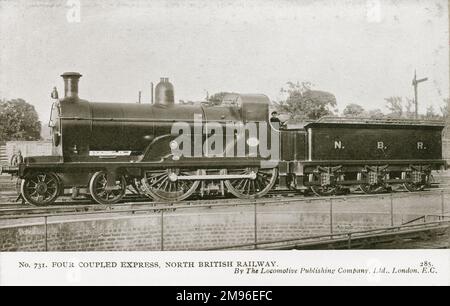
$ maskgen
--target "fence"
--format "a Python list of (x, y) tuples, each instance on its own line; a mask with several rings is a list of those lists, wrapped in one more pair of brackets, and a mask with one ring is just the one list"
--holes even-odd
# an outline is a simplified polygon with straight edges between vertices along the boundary
[(15, 154), (20, 150), (23, 157), (34, 156), (41, 156), (52, 155), (52, 141), (10, 141), (5, 144), (4, 148), (4, 152), (6, 156), (7, 163), (9, 163), (10, 159)]
[[(420, 197), (433, 196), (438, 197), (429, 213), (405, 211), (405, 203), (401, 201), (418, 195), (409, 193), (384, 195), (382, 199), (377, 199), (380, 210), (351, 219), (356, 223), (366, 222), (363, 227), (357, 227), (351, 232), (344, 226), (348, 223), (342, 215), (345, 197), (331, 198), (281, 199), (248, 202), (198, 205), (193, 206), (179, 205), (106, 211), (102, 212), (66, 213), (56, 215), (48, 214), (25, 216), (0, 216), (0, 221), (20, 219), (20, 224), (0, 226), (0, 236), (4, 241), (0, 245), (1, 251), (16, 250), (7, 230), (34, 227), (32, 231), (22, 233), (24, 243), (31, 243), (33, 235), (37, 237), (32, 250), (105, 250), (124, 250), (124, 244), (127, 250), (190, 250), (240, 248), (253, 249), (259, 246), (296, 240), (327, 238), (331, 239), (346, 235), (351, 238), (363, 233), (381, 228), (387, 229), (402, 226), (417, 226), (408, 222), (402, 222), (398, 215), (408, 216), (409, 220), (428, 220), (423, 215), (439, 215), (444, 216), (449, 209), (448, 202), (449, 191), (421, 193)], [(299, 212), (303, 219), (288, 220), (279, 214), (283, 207), (290, 204), (321, 206), (320, 211)], [(219, 210), (223, 213), (217, 219), (210, 216)], [(375, 198), (380, 196), (365, 196), (356, 197), (362, 200)], [(312, 224), (318, 224), (313, 230), (305, 231)], [(266, 208), (271, 205), (276, 205), (274, 211)], [(382, 227), (375, 222), (383, 218)], [(292, 208), (285, 214), (293, 216)], [(28, 224), (24, 222), (27, 218), (34, 221)], [(17, 240), (18, 231), (13, 231), (13, 235)], [(21, 246), (22, 250), (28, 250), (26, 246)], [(423, 202), (430, 204), (429, 199)], [(182, 209), (181, 215), (176, 213)], [(374, 219), (368, 218), (373, 214)], [(70, 220), (60, 220), (66, 218)]]
[(4, 143), (0, 143), (0, 164), (5, 164), (9, 162), (9, 159), (6, 150), (6, 145)]

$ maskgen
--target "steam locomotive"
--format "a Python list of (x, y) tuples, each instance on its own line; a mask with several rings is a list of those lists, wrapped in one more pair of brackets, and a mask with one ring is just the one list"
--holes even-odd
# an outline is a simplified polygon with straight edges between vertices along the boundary
[(74, 196), (83, 190), (99, 204), (113, 204), (119, 202), (130, 188), (157, 201), (182, 201), (195, 194), (199, 196), (231, 194), (242, 199), (252, 199), (264, 196), (271, 190), (287, 190), (310, 191), (319, 196), (332, 195), (344, 189), (357, 186), (365, 193), (375, 193), (401, 185), (409, 191), (420, 191), (430, 185), (432, 170), (446, 169), (447, 165), (443, 159), (441, 134), (444, 126), (441, 122), (425, 121), (324, 118), (299, 128), (280, 127), (277, 122), (271, 122), (269, 115), (270, 99), (262, 94), (229, 94), (220, 105), (183, 105), (174, 103), (174, 88), (167, 78), (161, 78), (155, 89), (154, 104), (108, 103), (95, 103), (80, 99), (78, 95), (78, 85), (81, 73), (67, 72), (61, 75), (64, 81), (64, 98), (60, 99), (56, 90), (51, 94), (54, 99), (49, 125), (52, 131), (53, 156), (26, 157), (18, 166), (2, 166), (0, 172), (15, 174), (21, 179), (20, 191), (24, 200), (35, 205), (49, 205), (60, 196), (71, 192)]

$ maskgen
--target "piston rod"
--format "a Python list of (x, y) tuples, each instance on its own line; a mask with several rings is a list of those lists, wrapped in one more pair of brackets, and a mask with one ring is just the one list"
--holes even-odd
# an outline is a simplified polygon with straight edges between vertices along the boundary
[(252, 180), (256, 179), (257, 175), (254, 171), (249, 174), (236, 175), (232, 174), (228, 175), (223, 174), (223, 175), (219, 174), (215, 175), (195, 175), (183, 176), (179, 176), (174, 173), (169, 174), (169, 180), (175, 182), (173, 181), (184, 180), (191, 180), (195, 181), (200, 180), (221, 180), (242, 179), (252, 179)]

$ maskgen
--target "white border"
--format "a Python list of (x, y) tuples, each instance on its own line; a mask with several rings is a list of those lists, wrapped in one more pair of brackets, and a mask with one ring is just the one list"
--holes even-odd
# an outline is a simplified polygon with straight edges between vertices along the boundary
[[(293, 251), (284, 251), (170, 252), (65, 252), (47, 253), (43, 252), (13, 253), (0, 253), (0, 285), (158, 285), (213, 286), (238, 285), (243, 286), (256, 285), (263, 286), (298, 285), (450, 285), (450, 250), (393, 250), (345, 251), (339, 250), (317, 251)], [(158, 263), (159, 268), (119, 268), (121, 262)], [(275, 267), (258, 268), (259, 272), (247, 274), (242, 266), (261, 263), (270, 265), (275, 262)], [(199, 267), (199, 262), (218, 262), (231, 263), (232, 267)], [(88, 268), (80, 268), (79, 264), (84, 265), (91, 262), (98, 262), (104, 265), (116, 263), (118, 267)], [(72, 262), (75, 268), (52, 268), (52, 262)], [(168, 268), (166, 264), (179, 265), (189, 265), (192, 261), (195, 267), (178, 267)], [(288, 272), (286, 273), (260, 273), (271, 269)], [(421, 263), (427, 263), (427, 273), (423, 273)], [(29, 268), (19, 268), (20, 262), (29, 264)], [(398, 271), (403, 268), (405, 273), (393, 273), (394, 268)], [(348, 273), (354, 269), (360, 273)], [(359, 272), (368, 269), (368, 274)], [(41, 263), (45, 268), (37, 269)], [(417, 269), (418, 273), (407, 272)], [(346, 271), (346, 273), (339, 272), (339, 268)], [(245, 271), (236, 273), (238, 268)]]

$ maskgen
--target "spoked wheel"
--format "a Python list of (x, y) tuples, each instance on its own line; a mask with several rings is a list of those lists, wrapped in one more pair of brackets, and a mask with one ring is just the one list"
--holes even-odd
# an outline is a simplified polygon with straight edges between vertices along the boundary
[(35, 173), (31, 173), (24, 178), (21, 182), (21, 193), (26, 202), (30, 203), (30, 204), (39, 206), (48, 205), (54, 202), (60, 194), (62, 188), (61, 187), (59, 179), (56, 174), (49, 172), (50, 173), (42, 172), (37, 172)]
[(124, 176), (122, 176), (115, 182), (115, 186), (111, 191), (107, 187), (107, 173), (104, 171), (99, 171), (94, 174), (91, 178), (89, 185), (89, 190), (92, 197), (97, 203), (106, 205), (118, 203), (124, 196), (126, 192), (126, 181)]
[(375, 184), (360, 184), (359, 187), (363, 193), (364, 192), (366, 194), (373, 194), (378, 193), (382, 191), (383, 191), (383, 186), (382, 186)]
[(277, 180), (278, 172), (276, 168), (269, 169), (247, 168), (246, 169), (230, 170), (222, 170), (222, 174), (235, 174), (254, 175), (254, 178), (249, 178), (231, 179), (225, 181), (225, 185), (229, 192), (239, 198), (244, 199), (252, 199), (259, 198), (267, 194), (272, 188)]
[(146, 171), (143, 179), (142, 180), (142, 186), (146, 195), (152, 198), (156, 201), (181, 201), (186, 199), (194, 193), (200, 184), (200, 180), (189, 180), (175, 179), (175, 177), (197, 175), (199, 175), (203, 170), (191, 171), (185, 171), (178, 169), (167, 169), (165, 170)]
[(329, 196), (333, 195), (337, 192), (337, 188), (334, 186), (311, 186), (311, 191), (317, 196)]

